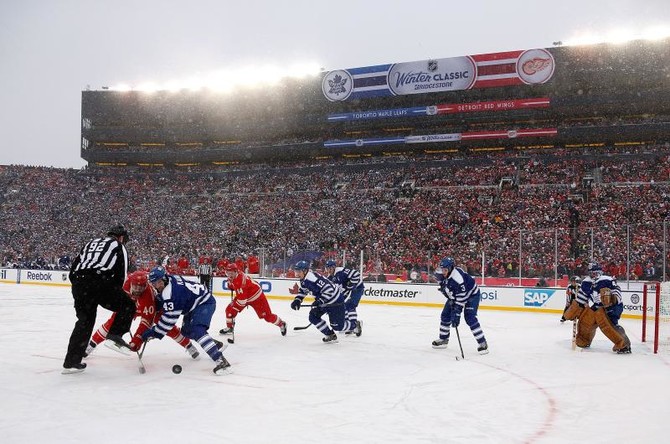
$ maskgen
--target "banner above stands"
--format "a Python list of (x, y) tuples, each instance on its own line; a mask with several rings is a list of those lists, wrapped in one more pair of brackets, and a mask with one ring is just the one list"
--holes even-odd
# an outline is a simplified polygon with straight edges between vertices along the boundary
[(526, 84), (531, 85), (545, 83), (552, 78), (555, 68), (555, 62), (551, 53), (544, 49), (530, 49), (495, 53), (372, 66), (359, 68), (333, 70), (325, 74), (322, 80), (322, 92), (329, 101), (341, 101), (371, 97), (418, 94)]
[[(565, 304), (565, 288), (515, 287), (498, 287), (482, 286), (481, 291), (481, 299), (480, 308), (484, 309), (514, 311), (525, 311), (551, 313), (561, 313)], [(415, 306), (428, 306), (443, 307), (445, 300), (435, 284), (381, 283), (366, 282), (364, 294), (361, 303)], [(0, 269), (0, 283), (63, 286), (70, 286), (68, 271)], [(290, 279), (272, 279), (256, 278), (264, 292), (269, 298), (290, 301), (293, 297), (288, 290), (297, 282)], [(631, 284), (632, 290), (623, 290), (624, 306), (624, 317), (641, 319), (642, 301), (642, 282)], [(231, 297), (226, 278), (213, 277), (213, 291), (216, 296)], [(197, 277), (185, 275), (187, 279), (197, 281)]]

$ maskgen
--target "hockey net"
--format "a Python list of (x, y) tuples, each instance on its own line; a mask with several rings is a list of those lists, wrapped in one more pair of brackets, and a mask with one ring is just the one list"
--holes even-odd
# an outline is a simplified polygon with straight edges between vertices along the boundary
[(670, 282), (651, 282), (645, 284), (643, 292), (642, 329), (642, 342), (651, 342), (653, 345), (653, 352), (670, 353)]

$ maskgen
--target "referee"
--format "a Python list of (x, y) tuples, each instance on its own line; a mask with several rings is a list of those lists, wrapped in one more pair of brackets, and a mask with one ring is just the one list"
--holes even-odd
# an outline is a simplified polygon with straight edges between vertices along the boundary
[(72, 284), (72, 292), (77, 320), (71, 335), (63, 365), (63, 374), (83, 372), (87, 365), (81, 362), (85, 353), (86, 346), (91, 336), (95, 323), (98, 305), (116, 313), (116, 318), (106, 338), (113, 341), (119, 346), (128, 347), (120, 336), (129, 331), (135, 310), (135, 304), (122, 289), (129, 263), (127, 251), (124, 245), (128, 240), (129, 234), (123, 225), (114, 225), (107, 233), (106, 237), (93, 239), (86, 244), (75, 258), (70, 269), (69, 277)]

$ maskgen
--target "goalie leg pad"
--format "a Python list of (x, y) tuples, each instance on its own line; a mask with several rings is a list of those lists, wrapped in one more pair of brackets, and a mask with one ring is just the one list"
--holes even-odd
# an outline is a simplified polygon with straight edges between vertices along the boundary
[(630, 341), (626, 334), (624, 329), (620, 326), (614, 325), (607, 315), (605, 309), (601, 307), (595, 313), (595, 318), (598, 325), (604, 335), (614, 343), (613, 351), (616, 351), (630, 346)]
[(589, 309), (582, 309), (582, 311), (577, 324), (577, 334), (575, 342), (576, 345), (581, 348), (585, 348), (590, 346), (597, 330), (597, 325), (593, 311)]
[(578, 319), (581, 315), (584, 309), (584, 307), (580, 307), (576, 300), (573, 300), (570, 304), (568, 308), (565, 310), (564, 317), (567, 320), (571, 320)]

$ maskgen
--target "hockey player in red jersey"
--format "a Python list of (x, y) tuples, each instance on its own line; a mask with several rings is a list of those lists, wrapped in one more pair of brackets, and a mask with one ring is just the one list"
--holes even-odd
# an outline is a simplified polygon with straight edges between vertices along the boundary
[[(140, 322), (129, 344), (131, 350), (137, 351), (143, 342), (141, 338), (142, 333), (148, 329), (157, 322), (161, 315), (161, 310), (156, 310), (155, 303), (156, 290), (150, 285), (148, 285), (148, 273), (144, 271), (136, 271), (128, 275), (122, 289), (135, 301), (136, 307), (135, 318), (140, 318)], [(90, 355), (97, 345), (105, 340), (110, 327), (114, 321), (115, 314), (112, 315), (93, 335), (86, 351), (86, 356)], [(175, 326), (166, 334), (187, 350), (193, 359), (197, 358), (199, 354), (198, 350), (194, 347), (190, 340), (182, 335), (179, 327)]]
[(235, 293), (231, 302), (226, 309), (226, 328), (220, 330), (220, 334), (232, 334), (234, 327), (234, 320), (238, 313), (248, 306), (252, 307), (260, 319), (264, 319), (267, 322), (278, 326), (283, 337), (286, 335), (286, 323), (280, 318), (272, 312), (267, 299), (261, 288), (260, 284), (238, 269), (238, 267), (235, 263), (231, 263), (226, 266), (226, 274), (228, 278), (228, 288)]

